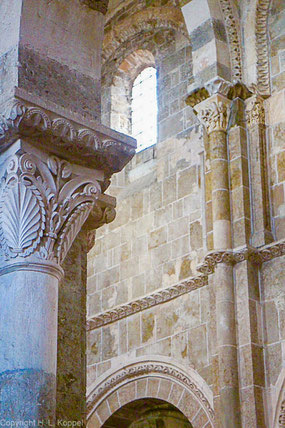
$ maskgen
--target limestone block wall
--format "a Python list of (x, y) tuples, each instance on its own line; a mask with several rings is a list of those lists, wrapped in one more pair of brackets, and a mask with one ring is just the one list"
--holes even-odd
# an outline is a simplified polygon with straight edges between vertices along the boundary
[[(110, 190), (117, 198), (118, 206), (116, 219), (96, 232), (96, 244), (89, 254), (88, 267), (88, 318), (182, 282), (199, 275), (195, 268), (205, 254), (205, 219), (202, 144), (202, 135), (193, 109), (185, 104), (187, 86), (192, 77), (191, 52), (188, 41), (183, 37), (177, 36), (167, 49), (154, 57), (158, 73), (158, 141), (156, 145), (138, 153), (124, 171), (114, 177)], [(209, 288), (205, 286), (168, 302), (143, 311), (102, 327), (88, 331), (87, 362), (87, 388), (109, 368), (115, 367), (125, 360), (147, 355), (156, 355), (171, 357), (195, 368), (206, 380), (207, 384), (212, 385), (210, 365), (209, 340)]]

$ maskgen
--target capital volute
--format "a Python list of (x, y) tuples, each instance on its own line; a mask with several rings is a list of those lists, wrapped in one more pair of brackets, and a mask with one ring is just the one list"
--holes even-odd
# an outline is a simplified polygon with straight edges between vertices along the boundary
[(248, 126), (251, 127), (258, 125), (265, 125), (265, 118), (264, 99), (259, 95), (255, 95), (251, 97), (246, 101), (246, 117)]
[(37, 150), (22, 141), (18, 141), (9, 151), (6, 161), (2, 167), (2, 182), (0, 196), (0, 240), (2, 256), (6, 261), (27, 261), (31, 260), (41, 262), (45, 261), (54, 262), (61, 265), (69, 249), (84, 223), (87, 219), (101, 193), (100, 180), (100, 175), (90, 171), (86, 168), (74, 165), (54, 155), (50, 156)]

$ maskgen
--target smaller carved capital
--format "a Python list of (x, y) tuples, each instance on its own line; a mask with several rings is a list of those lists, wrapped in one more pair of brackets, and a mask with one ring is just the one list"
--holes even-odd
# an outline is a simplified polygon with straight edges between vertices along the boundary
[(246, 113), (247, 123), (249, 127), (252, 127), (258, 125), (265, 125), (265, 115), (264, 102), (263, 98), (257, 95), (254, 95), (254, 96), (248, 99), (246, 103)]
[(186, 104), (187, 104), (193, 108), (198, 104), (210, 97), (210, 95), (207, 89), (203, 87), (194, 90), (187, 96), (186, 100)]
[(215, 131), (227, 131), (229, 116), (229, 108), (230, 102), (227, 98), (219, 96), (215, 96), (206, 100), (195, 107), (199, 119), (204, 125), (206, 129), (208, 134), (209, 134)]

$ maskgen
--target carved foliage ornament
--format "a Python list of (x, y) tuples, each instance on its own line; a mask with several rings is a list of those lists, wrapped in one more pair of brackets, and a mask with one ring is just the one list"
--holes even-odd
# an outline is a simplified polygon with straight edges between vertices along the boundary
[(205, 125), (208, 134), (215, 131), (222, 131), (226, 132), (228, 123), (229, 112), (228, 107), (225, 103), (221, 102), (213, 102), (204, 109), (203, 109), (198, 113), (198, 117), (201, 122)]
[(7, 260), (19, 257), (34, 255), (41, 259), (54, 261), (61, 263), (73, 241), (89, 214), (101, 190), (98, 182), (87, 177), (73, 174), (71, 164), (54, 156), (49, 157), (46, 163), (42, 162), (37, 156), (20, 152), (11, 157), (7, 163), (2, 183), (0, 202), (0, 237), (1, 249)]
[(248, 101), (246, 109), (246, 114), (248, 126), (251, 127), (257, 125), (264, 125), (265, 123), (265, 112), (263, 100), (261, 97), (255, 96), (251, 98)]

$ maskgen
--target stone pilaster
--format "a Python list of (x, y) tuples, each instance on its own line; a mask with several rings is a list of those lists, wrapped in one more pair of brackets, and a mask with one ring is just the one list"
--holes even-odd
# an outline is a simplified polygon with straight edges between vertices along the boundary
[[(215, 291), (216, 331), (217, 342), (216, 346), (218, 370), (218, 384), (216, 390), (217, 395), (215, 401), (217, 406), (220, 410), (219, 415), (220, 424), (224, 427), (236, 427), (241, 426), (239, 396), (237, 348), (235, 325), (235, 302), (233, 272), (233, 266), (226, 259), (216, 267), (213, 280)], [(208, 136), (208, 147), (211, 166), (213, 233), (214, 250), (223, 250), (232, 248), (230, 195), (229, 180), (229, 166), (227, 142), (228, 136), (227, 134), (231, 101), (222, 95), (216, 94), (195, 106), (199, 119), (205, 126)], [(213, 355), (213, 364), (215, 361), (215, 355)]]
[(252, 230), (251, 245), (258, 247), (267, 244), (273, 241), (271, 225), (269, 202), (269, 191), (266, 142), (266, 131), (265, 118), (264, 101), (262, 97), (255, 95), (246, 101), (247, 124), (249, 137), (250, 181), (251, 179), (252, 209)]
[(86, 423), (86, 312), (87, 252), (91, 249), (95, 242), (95, 237), (96, 229), (106, 223), (110, 223), (115, 217), (115, 199), (107, 195), (100, 195), (86, 223), (71, 247), (63, 264), (64, 274), (64, 278), (61, 282), (59, 288), (58, 323), (57, 398), (56, 416), (58, 425), (63, 421), (75, 421), (79, 423)]

